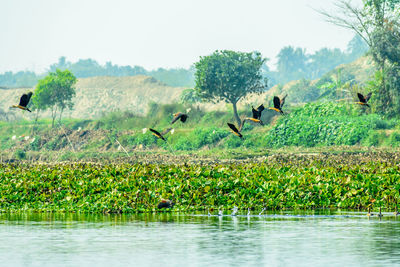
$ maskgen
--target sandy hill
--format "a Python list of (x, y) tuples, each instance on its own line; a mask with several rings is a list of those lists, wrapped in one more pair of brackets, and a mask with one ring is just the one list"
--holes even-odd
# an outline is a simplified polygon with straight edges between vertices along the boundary
[[(152, 77), (140, 75), (141, 76), (115, 77), (95, 77), (78, 79), (76, 86), (76, 96), (74, 99), (75, 105), (73, 110), (65, 112), (64, 117), (81, 118), (86, 118), (90, 119), (97, 118), (108, 112), (118, 110), (124, 111), (128, 110), (138, 114), (146, 114), (149, 102), (153, 101), (157, 103), (170, 103), (177, 102), (184, 88), (179, 88), (168, 86)], [(288, 94), (287, 103), (298, 104), (304, 103), (298, 97), (298, 88), (295, 86), (301, 81), (293, 81), (281, 86), (275, 86), (266, 92), (261, 94), (250, 94), (238, 103), (238, 108), (247, 108), (252, 105), (257, 106), (261, 104), (270, 105), (274, 95), (281, 95)], [(349, 64), (341, 65), (324, 76), (332, 76), (336, 74), (338, 68), (342, 68), (344, 73), (353, 74), (356, 81), (363, 83), (373, 77), (374, 67), (370, 57), (363, 57)], [(19, 97), (25, 92), (32, 90), (31, 88), (14, 89), (0, 90), (0, 117), (3, 110), (12, 117), (16, 114), (20, 117), (32, 118), (35, 116), (26, 112), (19, 112), (15, 110), (9, 110), (9, 106), (19, 101)], [(222, 110), (231, 109), (231, 105), (224, 103), (203, 103), (199, 105), (206, 110)], [(317, 83), (318, 79), (310, 82), (311, 86)], [(50, 111), (40, 116), (50, 116)], [(301, 88), (306, 92), (309, 88)]]
[[(138, 114), (145, 114), (147, 110), (149, 102), (153, 101), (159, 103), (170, 103), (178, 101), (181, 93), (184, 88), (178, 88), (169, 86), (149, 76), (138, 75), (140, 76), (114, 77), (94, 77), (78, 79), (76, 86), (76, 95), (74, 99), (74, 109), (71, 111), (66, 111), (64, 117), (83, 118), (96, 118), (105, 113), (116, 110), (127, 110), (132, 111)], [(17, 89), (0, 90), (0, 109), (9, 113), (9, 106), (19, 101), (19, 97), (25, 92), (32, 90), (31, 88), (21, 88)], [(48, 111), (44, 116), (51, 116)], [(26, 116), (31, 116), (34, 114), (23, 114)]]
[[(348, 64), (343, 64), (338, 66), (334, 69), (321, 77), (321, 78), (329, 76), (332, 77), (337, 74), (338, 69), (342, 69), (342, 74), (349, 74), (354, 75), (354, 80), (358, 83), (363, 84), (367, 81), (374, 78), (373, 77), (375, 70), (372, 59), (367, 56), (360, 58), (355, 61)], [(241, 101), (241, 105), (248, 104), (256, 104), (261, 100), (272, 100), (274, 95), (281, 96), (288, 94), (286, 101), (289, 103), (302, 104), (296, 96), (298, 94), (297, 90), (299, 90), (296, 86), (302, 81), (298, 80), (289, 82), (281, 86), (280, 85), (276, 85), (271, 88), (266, 92), (260, 95), (255, 95), (251, 94)], [(321, 79), (317, 79), (310, 82), (310, 87), (314, 85)], [(302, 90), (308, 90), (311, 88), (305, 88)]]

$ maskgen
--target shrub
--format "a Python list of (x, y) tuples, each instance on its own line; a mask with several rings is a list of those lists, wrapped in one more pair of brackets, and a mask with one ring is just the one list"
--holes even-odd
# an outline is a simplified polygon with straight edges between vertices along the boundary
[(26, 159), (26, 152), (24, 151), (25, 150), (17, 149), (14, 154), (17, 159), (21, 160)]
[(342, 103), (327, 103), (310, 103), (299, 109), (280, 119), (277, 124), (264, 138), (264, 143), (269, 147), (296, 146), (302, 146), (311, 147), (319, 145), (355, 145), (368, 136), (370, 130), (375, 127), (375, 122), (379, 117), (375, 115), (370, 115), (354, 116), (355, 111), (353, 107)]
[(391, 146), (398, 147), (400, 146), (400, 133), (396, 132), (394, 132), (390, 135), (389, 139), (389, 143)]

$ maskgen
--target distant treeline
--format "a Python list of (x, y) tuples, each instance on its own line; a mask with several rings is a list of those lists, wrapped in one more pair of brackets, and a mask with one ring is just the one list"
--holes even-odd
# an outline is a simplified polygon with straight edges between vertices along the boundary
[(349, 63), (364, 55), (368, 50), (368, 45), (357, 35), (348, 43), (346, 51), (343, 51), (337, 48), (323, 48), (312, 54), (307, 54), (305, 49), (288, 46), (281, 49), (277, 57), (276, 71), (269, 71), (268, 67), (265, 70), (265, 74), (269, 79), (269, 85), (283, 84), (293, 80), (308, 79), (315, 79), (319, 78), (339, 65)]
[[(312, 54), (307, 54), (305, 49), (302, 48), (289, 46), (282, 48), (277, 57), (278, 59), (276, 71), (271, 71), (266, 64), (263, 68), (265, 77), (269, 79), (269, 87), (278, 84), (283, 84), (292, 80), (304, 79), (316, 79), (341, 64), (352, 62), (367, 52), (368, 47), (359, 36), (355, 36), (349, 43), (345, 52), (337, 48), (332, 49), (328, 48), (323, 48)], [(53, 72), (57, 69), (63, 70), (68, 69), (78, 78), (83, 78), (97, 76), (122, 76), (149, 75), (164, 83), (171, 86), (190, 87), (194, 87), (194, 67), (188, 69), (180, 68), (174, 68), (168, 69), (160, 68), (156, 70), (149, 71), (140, 66), (125, 66), (113, 65), (110, 61), (104, 65), (100, 65), (96, 60), (90, 59), (81, 59), (74, 63), (67, 61), (65, 57), (60, 57), (58, 62), (49, 66), (48, 71)], [(41, 74), (37, 74), (31, 71), (22, 71), (14, 73), (10, 71), (0, 74), (0, 89), (3, 87), (9, 88), (28, 87), (33, 87), (40, 78), (44, 77), (47, 73)]]

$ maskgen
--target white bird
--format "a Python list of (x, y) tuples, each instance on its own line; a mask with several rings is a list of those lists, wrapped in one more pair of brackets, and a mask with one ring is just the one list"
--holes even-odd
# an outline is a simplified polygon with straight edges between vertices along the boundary
[(221, 210), (218, 211), (218, 216), (223, 216), (223, 211)]
[(238, 207), (236, 206), (234, 206), (231, 216), (236, 216), (236, 215), (238, 211)]
[(143, 128), (142, 131), (144, 135), (147, 131), (147, 128)]
[(248, 210), (247, 216), (250, 216), (251, 212), (249, 207)]
[(174, 129), (173, 129), (169, 132), (172, 134), (174, 134)]
[(266, 209), (267, 208), (263, 208), (261, 212), (260, 211), (259, 216), (263, 215), (262, 214)]
[(208, 216), (211, 216), (211, 214), (208, 208)]

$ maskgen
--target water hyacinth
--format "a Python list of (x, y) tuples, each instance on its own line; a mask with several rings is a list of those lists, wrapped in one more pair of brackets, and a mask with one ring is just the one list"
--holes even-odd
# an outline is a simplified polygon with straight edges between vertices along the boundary
[(400, 173), (399, 166), (395, 163), (366, 161), (359, 165), (344, 162), (299, 157), (297, 158), (285, 158), (285, 163), (269, 161), (262, 163), (243, 163), (198, 165), (192, 164), (177, 165), (173, 164), (110, 164), (104, 165), (91, 163), (51, 164), (0, 164), (0, 209), (4, 211), (19, 211), (23, 210), (42, 211), (63, 211), (113, 213), (133, 213), (157, 210), (157, 204), (163, 199), (169, 199), (175, 204), (172, 210), (186, 211), (199, 210), (230, 210), (237, 206), (239, 210), (246, 210), (250, 207), (257, 209), (293, 209), (338, 208), (365, 209), (369, 206), (376, 210), (380, 207), (394, 209), (399, 201), (399, 186)]

